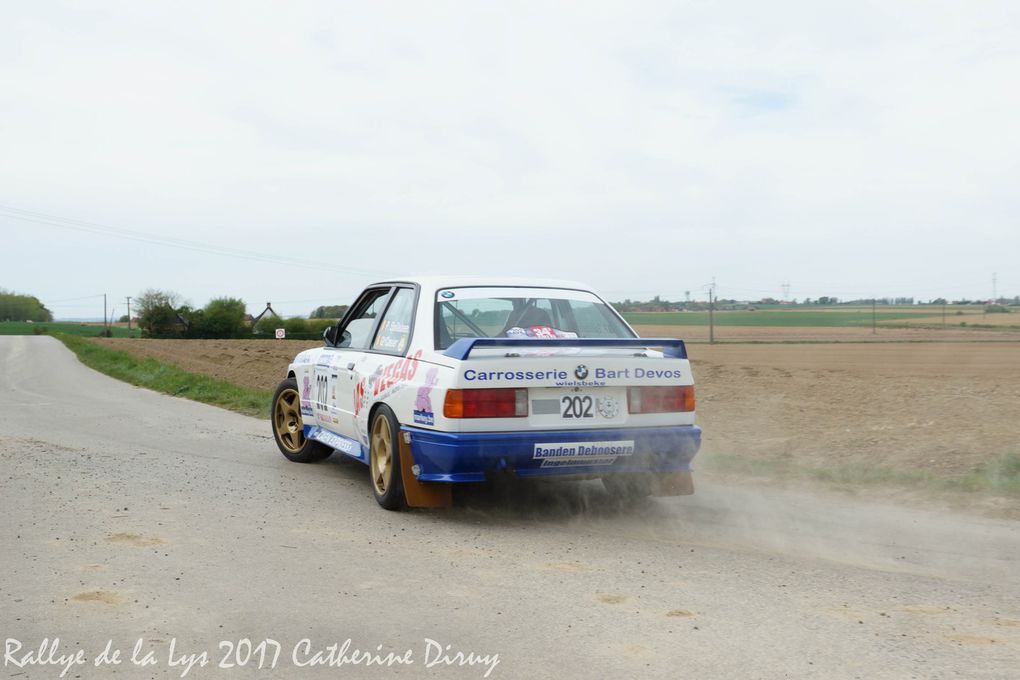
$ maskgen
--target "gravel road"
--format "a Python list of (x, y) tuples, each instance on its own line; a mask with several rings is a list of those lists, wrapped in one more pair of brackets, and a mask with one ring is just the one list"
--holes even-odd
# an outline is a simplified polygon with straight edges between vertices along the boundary
[[(612, 510), (598, 483), (499, 486), (486, 492), (471, 489), (451, 511), (384, 512), (373, 501), (364, 466), (337, 456), (319, 465), (289, 464), (275, 449), (268, 422), (132, 387), (86, 369), (59, 342), (47, 337), (0, 337), (0, 510), (0, 621), (6, 649), (0, 677), (36, 678), (79, 677), (228, 677), (641, 678), (1016, 678), (1020, 668), (1020, 523), (863, 502), (851, 498), (700, 482), (694, 497), (652, 500), (628, 510)], [(314, 665), (349, 640), (344, 666)], [(261, 670), (259, 653), (248, 659), (244, 638), (268, 651)], [(108, 642), (121, 663), (95, 665)], [(234, 668), (219, 667), (227, 652)]]

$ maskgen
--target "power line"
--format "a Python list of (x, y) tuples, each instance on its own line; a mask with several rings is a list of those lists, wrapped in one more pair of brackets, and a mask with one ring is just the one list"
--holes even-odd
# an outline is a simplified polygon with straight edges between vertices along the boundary
[(92, 295), (54, 300), (49, 303), (54, 304), (84, 300), (97, 298), (103, 296), (103, 294), (96, 294)]
[(0, 204), (0, 215), (12, 219), (66, 229), (141, 242), (164, 247), (170, 247), (204, 253), (305, 268), (374, 276), (390, 276), (395, 272), (358, 268), (288, 256), (234, 248), (170, 237), (158, 236), (83, 220), (62, 217)]

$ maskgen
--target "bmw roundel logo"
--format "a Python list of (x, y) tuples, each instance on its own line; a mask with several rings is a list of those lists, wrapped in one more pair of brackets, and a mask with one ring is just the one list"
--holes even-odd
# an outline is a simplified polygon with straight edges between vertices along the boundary
[(577, 379), (584, 380), (588, 375), (588, 368), (584, 365), (578, 365), (575, 370), (574, 373)]
[(452, 291), (446, 290), (448, 291), (444, 291), (440, 294), (443, 298), (447, 299), (452, 299), (455, 295), (453, 291)]

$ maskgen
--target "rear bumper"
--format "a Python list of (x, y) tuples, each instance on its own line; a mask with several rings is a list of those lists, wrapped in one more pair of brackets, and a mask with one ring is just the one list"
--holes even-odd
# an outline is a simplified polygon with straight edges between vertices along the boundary
[(598, 475), (633, 472), (690, 472), (691, 462), (700, 447), (702, 430), (695, 426), (682, 426), (602, 430), (481, 433), (448, 433), (403, 426), (402, 430), (411, 436), (410, 446), (414, 462), (418, 467), (417, 480), (425, 482), (465, 482), (484, 481), (487, 473), (500, 470), (511, 471), (522, 477), (537, 477), (571, 475)]

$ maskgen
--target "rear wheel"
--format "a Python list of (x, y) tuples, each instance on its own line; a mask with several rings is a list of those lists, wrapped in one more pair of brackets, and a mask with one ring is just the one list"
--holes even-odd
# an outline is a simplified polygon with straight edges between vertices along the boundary
[(401, 471), (398, 437), (400, 432), (398, 421), (389, 406), (381, 405), (373, 414), (370, 431), (370, 454), (369, 466), (373, 493), (378, 503), (387, 510), (398, 510), (404, 506), (404, 495)]
[(304, 438), (304, 428), (297, 382), (294, 378), (289, 378), (280, 383), (273, 397), (271, 413), (274, 438), (282, 454), (290, 461), (306, 463), (322, 460), (332, 454), (332, 450), (321, 443)]

